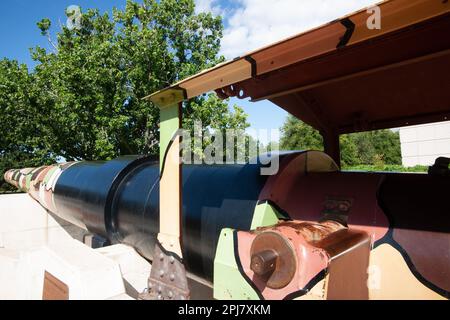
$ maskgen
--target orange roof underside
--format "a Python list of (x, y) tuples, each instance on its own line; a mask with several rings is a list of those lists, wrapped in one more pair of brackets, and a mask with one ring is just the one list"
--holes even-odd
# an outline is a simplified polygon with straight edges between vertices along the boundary
[[(450, 2), (439, 0), (393, 0), (380, 3), (382, 23), (380, 30), (369, 30), (366, 25), (369, 14), (364, 10), (305, 33), (259, 50), (194, 76), (148, 97), (154, 102), (162, 106), (166, 101), (173, 103), (214, 90), (222, 97), (236, 96), (240, 98), (249, 97), (254, 100), (268, 99), (302, 120), (320, 130), (347, 133), (438, 121), (450, 120), (450, 81), (448, 76), (450, 69)], [(181, 99), (175, 99), (174, 90), (184, 91)]]

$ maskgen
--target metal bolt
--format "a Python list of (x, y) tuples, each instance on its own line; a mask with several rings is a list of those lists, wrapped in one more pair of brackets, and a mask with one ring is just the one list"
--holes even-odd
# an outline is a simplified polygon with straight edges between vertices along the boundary
[(173, 281), (175, 280), (175, 275), (173, 274), (170, 275), (170, 280)]
[(162, 277), (163, 277), (165, 273), (164, 270), (161, 270), (159, 273), (161, 278)]
[(266, 250), (255, 254), (251, 258), (251, 265), (250, 267), (253, 272), (259, 276), (270, 275), (275, 271), (278, 255), (276, 251), (270, 250)]
[(173, 298), (173, 294), (171, 290), (168, 294), (169, 298), (172, 299)]
[(170, 258), (170, 263), (173, 264), (174, 264), (175, 260), (175, 259), (172, 255)]
[(158, 293), (162, 293), (162, 288), (163, 287), (159, 286), (158, 291)]
[(159, 257), (161, 261), (164, 260), (164, 255), (162, 252)]

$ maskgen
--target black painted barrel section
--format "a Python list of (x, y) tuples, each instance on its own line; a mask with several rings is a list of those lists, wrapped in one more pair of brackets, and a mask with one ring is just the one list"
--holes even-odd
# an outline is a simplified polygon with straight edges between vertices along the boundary
[[(121, 158), (107, 162), (80, 162), (66, 169), (56, 183), (54, 197), (58, 215), (69, 221), (75, 221), (86, 226), (89, 231), (107, 238), (114, 243), (124, 243), (132, 246), (147, 259), (152, 260), (152, 254), (159, 228), (159, 163), (153, 159), (133, 156)], [(184, 261), (188, 271), (211, 282), (213, 274), (213, 263), (218, 239), (222, 228), (246, 230), (250, 228), (259, 194), (267, 178), (260, 175), (261, 165), (183, 165), (183, 199), (182, 236)]]
[(123, 243), (134, 247), (138, 252), (149, 260), (153, 259), (152, 255), (157, 235), (159, 231), (159, 162), (148, 162), (134, 167), (120, 182), (114, 195), (111, 202), (111, 211), (112, 231), (109, 238), (116, 243)]
[(241, 230), (250, 230), (255, 208), (257, 204), (259, 195), (267, 178), (260, 175), (260, 165), (245, 165), (203, 166), (186, 166), (183, 172), (183, 219), (182, 223), (183, 229), (183, 252), (188, 270), (196, 275), (200, 275), (212, 281), (213, 269), (213, 264), (217, 242), (222, 228), (231, 228)]
[(140, 161), (144, 157), (134, 156), (126, 156), (110, 161), (79, 162), (66, 169), (59, 178), (55, 186), (54, 195), (55, 204), (58, 212), (56, 212), (60, 217), (69, 221), (78, 221), (78, 225), (85, 225), (88, 230), (101, 236), (108, 237), (105, 222), (105, 214), (108, 204), (107, 202), (110, 191), (117, 180), (122, 171)]

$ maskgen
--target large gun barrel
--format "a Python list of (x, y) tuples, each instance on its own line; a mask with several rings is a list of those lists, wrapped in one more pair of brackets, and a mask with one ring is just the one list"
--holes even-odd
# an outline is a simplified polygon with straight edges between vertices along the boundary
[[(449, 189), (450, 181), (447, 176), (432, 174), (368, 173), (340, 171), (331, 158), (322, 152), (312, 151), (280, 154), (279, 171), (273, 176), (261, 176), (262, 164), (230, 165), (182, 165), (182, 190), (181, 245), (184, 265), (188, 273), (213, 284), (215, 299), (241, 298), (285, 299), (306, 296), (310, 298), (345, 299), (390, 298), (393, 291), (404, 297), (419, 297), (437, 298), (449, 296), (448, 267), (448, 219), (449, 205), (445, 193)], [(160, 227), (160, 185), (160, 169), (158, 161), (151, 157), (127, 156), (106, 162), (77, 162), (7, 171), (5, 177), (6, 181), (27, 192), (50, 212), (114, 243), (127, 244), (152, 262)], [(402, 281), (416, 289), (404, 290), (382, 282), (379, 289), (366, 284), (378, 281), (376, 275), (369, 275), (367, 270), (380, 270), (389, 280), (391, 275), (406, 277)]]
[[(81, 162), (74, 162), (49, 166), (7, 171), (4, 180), (28, 193), (52, 213), (76, 225), (108, 239), (113, 243), (123, 243), (132, 246), (145, 258), (152, 260), (156, 240), (159, 230), (159, 163), (150, 157), (126, 156), (111, 161)], [(184, 262), (188, 272), (212, 282), (214, 255), (221, 230), (226, 227), (249, 231), (259, 194), (267, 178), (259, 174), (260, 165), (246, 165), (219, 165), (211, 166), (185, 165), (183, 169), (183, 198), (182, 237)]]

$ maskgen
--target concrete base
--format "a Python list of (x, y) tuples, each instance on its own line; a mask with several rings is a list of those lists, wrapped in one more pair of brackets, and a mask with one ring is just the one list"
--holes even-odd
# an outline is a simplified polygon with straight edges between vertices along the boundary
[[(39, 204), (26, 194), (0, 195), (0, 299), (41, 299), (47, 296), (72, 299), (132, 299), (145, 289), (151, 266), (148, 262), (136, 253), (134, 249), (123, 245), (111, 246), (95, 250), (74, 239), (69, 233), (72, 225), (56, 220), (42, 208)], [(53, 281), (48, 280), (49, 273)]]

